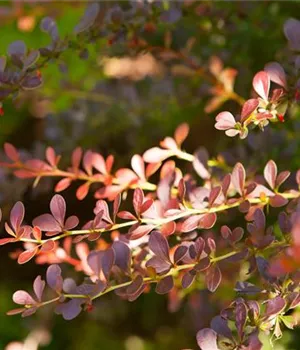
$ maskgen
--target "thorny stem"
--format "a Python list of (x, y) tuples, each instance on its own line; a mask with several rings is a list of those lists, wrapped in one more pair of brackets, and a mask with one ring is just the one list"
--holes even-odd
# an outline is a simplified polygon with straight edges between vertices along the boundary
[[(142, 224), (151, 224), (158, 227), (164, 224), (184, 218), (193, 215), (221, 212), (230, 209), (237, 207), (246, 200), (242, 197), (241, 199), (229, 204), (223, 204), (215, 207), (199, 209), (187, 208), (187, 210), (173, 216), (161, 218), (154, 219), (150, 218), (142, 218), (138, 221), (139, 220), (133, 220), (122, 223), (117, 223), (106, 228), (96, 229), (78, 230), (66, 231), (59, 235), (52, 238), (41, 240), (39, 241), (35, 239), (21, 238), (20, 237), (20, 241), (34, 243), (39, 244), (43, 244), (50, 240), (56, 241), (68, 236), (85, 235), (95, 233), (101, 233), (108, 232), (121, 229), (126, 227), (130, 227), (139, 222)], [(300, 192), (289, 192), (285, 193), (277, 193), (287, 199), (294, 199), (300, 197)], [(247, 199), (250, 204), (268, 203), (270, 197), (265, 197), (263, 200), (259, 198), (251, 198)]]

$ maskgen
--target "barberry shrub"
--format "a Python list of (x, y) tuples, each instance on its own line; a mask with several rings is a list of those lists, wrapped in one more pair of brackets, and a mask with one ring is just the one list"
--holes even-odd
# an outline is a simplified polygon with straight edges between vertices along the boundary
[[(38, 275), (33, 281), (33, 292), (18, 290), (13, 295), (13, 300), (19, 307), (8, 312), (8, 315), (20, 314), (24, 317), (34, 314), (38, 309), (51, 304), (55, 312), (67, 320), (73, 319), (84, 311), (91, 311), (95, 300), (112, 291), (121, 298), (132, 302), (153, 287), (158, 294), (172, 293), (172, 297), (180, 299), (181, 291), (192, 292), (197, 288), (207, 289), (211, 294), (224, 286), (233, 288), (233, 299), (211, 320), (210, 327), (199, 330), (196, 336), (199, 347), (203, 350), (234, 349), (262, 350), (261, 333), (267, 334), (271, 343), (282, 336), (282, 330), (294, 329), (298, 322), (296, 310), (300, 303), (299, 275), (300, 229), (300, 171), (294, 173), (278, 168), (274, 160), (269, 160), (260, 173), (247, 168), (239, 161), (232, 168), (221, 159), (211, 159), (203, 147), (192, 153), (185, 152), (183, 145), (189, 133), (189, 126), (185, 123), (178, 126), (172, 137), (167, 137), (157, 146), (146, 150), (143, 155), (136, 154), (131, 157), (131, 167), (115, 169), (113, 155), (105, 156), (92, 150), (84, 151), (78, 147), (73, 151), (69, 168), (60, 168), (60, 157), (51, 146), (46, 149), (45, 159), (25, 158), (12, 144), (4, 143), (4, 149), (7, 159), (1, 162), (1, 166), (10, 169), (17, 178), (33, 178), (36, 186), (43, 177), (58, 178), (48, 212), (36, 217), (31, 224), (25, 221), (25, 207), (18, 201), (11, 210), (9, 219), (4, 225), (7, 236), (0, 239), (0, 245), (22, 242), (22, 250), (17, 252), (17, 262), (21, 265), (33, 260), (38, 263), (49, 264), (44, 277)], [(226, 110), (216, 115), (215, 129), (223, 130), (228, 137), (238, 136), (244, 140), (256, 125), (262, 130), (271, 123), (283, 123), (293, 105), (299, 101), (300, 75), (300, 21), (289, 18), (283, 28), (291, 50), (291, 59), (282, 65), (276, 62), (269, 63), (253, 77), (253, 95), (246, 101), (233, 90), (235, 71), (224, 67), (215, 56), (210, 63), (215, 103), (232, 99), (241, 105), (240, 115), (235, 116)], [(93, 42), (104, 35), (103, 21), (99, 22), (100, 4), (91, 4), (74, 31), (75, 39), (61, 38), (54, 20), (48, 17), (42, 20), (41, 28), (50, 35), (51, 43), (47, 47), (29, 51), (22, 41), (11, 43), (7, 56), (0, 59), (1, 100), (22, 90), (38, 88), (42, 83), (42, 75), (40, 71), (47, 62), (58, 59), (67, 48), (76, 49), (83, 58), (88, 54), (81, 42)], [(173, 23), (181, 13), (179, 5), (175, 4), (167, 11), (154, 3), (145, 7), (135, 5), (134, 10), (125, 13), (118, 7), (112, 8), (107, 14), (105, 33), (109, 38), (108, 45), (114, 45), (121, 35), (129, 49), (159, 51), (143, 40), (142, 33), (155, 31), (156, 22), (166, 20)], [(97, 200), (89, 221), (84, 223), (76, 215), (66, 216), (67, 204), (61, 193), (76, 181), (76, 199), (83, 200), (91, 190)], [(63, 274), (61, 264), (69, 264), (85, 276), (79, 284)], [(124, 39), (124, 30), (130, 27), (131, 15), (145, 18), (137, 28), (134, 37), (130, 32)], [(176, 53), (167, 48), (164, 52), (186, 61), (190, 68), (199, 71), (198, 65), (182, 53)], [(231, 218), (238, 215), (243, 218), (243, 224), (236, 227), (231, 225)], [(190, 173), (185, 173), (175, 163), (190, 162)], [(277, 220), (269, 223), (272, 212), (277, 214)]]

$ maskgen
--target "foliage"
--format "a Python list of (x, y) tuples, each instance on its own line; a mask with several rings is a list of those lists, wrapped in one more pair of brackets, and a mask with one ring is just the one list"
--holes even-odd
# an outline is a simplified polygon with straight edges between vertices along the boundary
[[(18, 263), (23, 265), (33, 259), (39, 264), (48, 264), (45, 280), (39, 275), (33, 282), (33, 293), (20, 289), (13, 294), (13, 301), (21, 307), (8, 311), (9, 315), (21, 314), (25, 318), (46, 305), (54, 305), (55, 312), (67, 320), (75, 319), (82, 311), (93, 311), (95, 300), (112, 291), (126, 301), (134, 301), (154, 285), (156, 294), (168, 294), (180, 304), (184, 290), (187, 295), (197, 288), (205, 289), (212, 293), (230, 289), (233, 300), (225, 300), (219, 315), (213, 317), (209, 327), (199, 330), (196, 337), (199, 347), (204, 350), (233, 349), (262, 349), (262, 334), (268, 335), (270, 344), (281, 337), (285, 328), (294, 329), (298, 323), (297, 308), (300, 303), (299, 284), (300, 170), (292, 174), (292, 169), (279, 171), (275, 160), (268, 160), (261, 173), (242, 163), (240, 158), (232, 163), (221, 157), (211, 160), (208, 153), (202, 146), (192, 154), (185, 151), (182, 146), (189, 134), (189, 125), (184, 123), (176, 128), (173, 137), (165, 137), (159, 145), (146, 150), (143, 155), (135, 154), (131, 159), (131, 167), (116, 168), (113, 154), (106, 156), (92, 150), (84, 151), (79, 146), (72, 152), (70, 167), (60, 167), (61, 158), (51, 146), (46, 149), (44, 160), (22, 154), (10, 143), (3, 144), (7, 159), (0, 166), (12, 171), (15, 176), (22, 179), (34, 179), (34, 187), (44, 178), (58, 178), (54, 192), (62, 192), (79, 181), (75, 196), (82, 201), (91, 191), (97, 200), (89, 221), (83, 222), (75, 215), (66, 215), (70, 210), (63, 196), (55, 193), (50, 202), (50, 212), (39, 215), (29, 225), (25, 220), (25, 207), (22, 202), (17, 202), (10, 211), (9, 221), (4, 224), (7, 237), (0, 239), (0, 245), (21, 242), (23, 248), (14, 253)], [(237, 70), (224, 67), (222, 61), (213, 55), (206, 71), (188, 54), (194, 45), (190, 42), (183, 51), (171, 48), (171, 37), (166, 30), (163, 48), (144, 39), (145, 33), (152, 34), (160, 26), (172, 26), (180, 19), (187, 5), (156, 3), (150, 4), (134, 3), (129, 10), (116, 6), (103, 13), (99, 4), (90, 4), (81, 20), (74, 30), (74, 37), (60, 38), (55, 21), (48, 16), (41, 21), (41, 29), (50, 35), (51, 44), (44, 48), (28, 50), (24, 42), (16, 41), (9, 46), (7, 56), (1, 58), (1, 100), (29, 89), (38, 89), (42, 84), (42, 70), (47, 62), (58, 60), (66, 50), (73, 50), (83, 59), (87, 58), (88, 52), (85, 46), (102, 38), (108, 38), (108, 47), (115, 48), (122, 44), (124, 50), (135, 55), (147, 51), (164, 60), (179, 60), (185, 63), (184, 72), (189, 76), (197, 74), (208, 82), (211, 98), (205, 108), (207, 113), (213, 112), (229, 101), (235, 101), (242, 109), (236, 119), (231, 112), (217, 113), (215, 127), (231, 137), (238, 135), (242, 139), (250, 138), (253, 128), (257, 126), (262, 130), (270, 123), (284, 122), (287, 115), (292, 114), (300, 96), (299, 57), (300, 21), (288, 18), (283, 27), (291, 52), (283, 63), (271, 62), (254, 75), (252, 82), (254, 93), (247, 101), (235, 91), (234, 86)], [(62, 263), (67, 263), (86, 277), (79, 283), (73, 278), (65, 277), (61, 268)], [(229, 225), (229, 218), (242, 215), (242, 225)], [(188, 172), (183, 161), (190, 164)], [(275, 212), (277, 219), (272, 222)]]

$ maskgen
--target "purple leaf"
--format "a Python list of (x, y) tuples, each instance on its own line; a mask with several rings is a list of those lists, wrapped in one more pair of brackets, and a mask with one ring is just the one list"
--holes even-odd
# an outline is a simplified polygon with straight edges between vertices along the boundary
[(63, 281), (61, 274), (61, 270), (59, 266), (55, 264), (49, 266), (46, 273), (46, 280), (49, 287), (55, 291), (62, 291)]
[(174, 283), (173, 278), (172, 276), (167, 276), (162, 279), (157, 283), (155, 291), (159, 294), (165, 294), (169, 292), (174, 287)]
[(188, 247), (186, 246), (180, 245), (182, 246), (177, 247), (174, 254), (174, 263), (177, 264), (184, 258), (188, 251)]
[(26, 46), (24, 42), (20, 40), (19, 40), (11, 43), (8, 48), (8, 51), (7, 51), (10, 56), (15, 55), (15, 56), (19, 56), (22, 58), (24, 57), (27, 50)]
[(62, 227), (59, 224), (51, 214), (42, 214), (33, 220), (33, 226), (37, 226), (43, 231), (56, 232), (60, 232), (62, 231)]
[(212, 265), (206, 272), (206, 276), (205, 278), (207, 289), (212, 292), (215, 292), (221, 282), (222, 276), (221, 272), (218, 266), (219, 265)]
[(161, 259), (170, 262), (169, 251), (169, 245), (167, 240), (160, 232), (156, 231), (155, 231), (151, 233), (149, 240), (149, 247), (156, 256)]
[(240, 281), (236, 283), (234, 290), (241, 293), (250, 294), (256, 294), (261, 292), (261, 289), (252, 284), (248, 282), (242, 282)]
[(129, 286), (127, 287), (126, 292), (129, 295), (133, 295), (135, 294), (143, 288), (143, 282), (144, 284), (143, 277), (141, 275), (137, 275)]
[(196, 273), (192, 270), (187, 272), (186, 272), (183, 277), (182, 280), (182, 286), (183, 288), (187, 288), (191, 286), (195, 279), (196, 275)]
[(221, 192), (221, 186), (217, 186), (217, 187), (212, 188), (209, 196), (209, 205), (210, 207), (213, 206), (214, 203), (217, 199)]
[(64, 229), (66, 230), (70, 230), (74, 228), (79, 225), (79, 220), (77, 216), (71, 215), (73, 216), (68, 217), (64, 225)]
[(194, 267), (195, 271), (199, 272), (202, 271), (207, 270), (209, 268), (210, 264), (210, 259), (208, 257), (204, 257), (206, 258), (201, 259), (198, 264), (197, 263)]
[(90, 28), (94, 23), (99, 13), (100, 9), (100, 4), (98, 3), (92, 3), (88, 5), (84, 14), (79, 23), (75, 26), (74, 31), (75, 34), (78, 34)]
[(61, 314), (65, 320), (71, 320), (75, 318), (80, 314), (81, 310), (82, 310), (81, 305), (83, 302), (83, 300), (77, 299), (73, 299), (65, 303), (61, 304), (56, 307), (55, 311), (57, 314)]
[(264, 316), (266, 319), (271, 318), (281, 313), (282, 313), (286, 306), (286, 302), (285, 301), (282, 297), (278, 296), (274, 298), (267, 301), (267, 304)]
[(213, 330), (209, 328), (205, 328), (197, 332), (197, 334), (196, 337), (198, 345), (199, 346), (201, 350), (219, 350), (218, 346), (217, 345), (217, 333)]
[(60, 225), (61, 226), (63, 227), (66, 213), (66, 203), (64, 199), (61, 195), (57, 194), (52, 197), (50, 204), (50, 209), (53, 216)]
[(131, 257), (131, 251), (127, 244), (124, 243), (120, 241), (114, 241), (112, 247), (115, 253), (115, 265), (116, 265), (122, 270), (127, 273), (130, 273)]
[(227, 324), (227, 321), (223, 318), (220, 316), (215, 316), (211, 321), (210, 325), (211, 327), (216, 333), (221, 335), (229, 339), (233, 338), (232, 337), (231, 331)]
[(44, 282), (41, 278), (41, 276), (37, 276), (33, 284), (33, 286), (34, 292), (36, 296), (38, 301), (41, 302), (42, 297), (45, 286), (45, 280)]
[(287, 20), (284, 25), (284, 33), (286, 37), (289, 41), (290, 43), (291, 49), (296, 50), (300, 50), (300, 21), (296, 19), (292, 18), (291, 18)]
[(23, 203), (19, 201), (13, 207), (10, 213), (10, 221), (13, 228), (16, 233), (19, 229), (23, 221), (24, 217), (25, 211)]
[(239, 337), (241, 339), (243, 335), (244, 329), (246, 323), (247, 315), (247, 309), (246, 305), (242, 302), (240, 302), (236, 305), (235, 316), (235, 322)]
[(157, 257), (152, 257), (154, 258), (150, 258), (146, 263), (146, 267), (151, 267), (155, 269), (156, 273), (161, 274), (167, 273), (170, 269), (171, 267), (171, 263), (165, 260), (161, 259)]
[(93, 271), (97, 276), (99, 276), (102, 269), (102, 259), (104, 252), (102, 251), (93, 251), (88, 255), (87, 260), (88, 264)]
[(115, 261), (115, 254), (113, 249), (111, 248), (110, 248), (105, 251), (104, 251), (101, 262), (102, 266), (102, 270), (107, 280), (108, 280), (109, 276), (110, 273)]
[(253, 81), (253, 87), (255, 91), (263, 100), (267, 101), (268, 99), (269, 92), (270, 86), (270, 80), (269, 76), (266, 72), (262, 71), (260, 71), (254, 76)]

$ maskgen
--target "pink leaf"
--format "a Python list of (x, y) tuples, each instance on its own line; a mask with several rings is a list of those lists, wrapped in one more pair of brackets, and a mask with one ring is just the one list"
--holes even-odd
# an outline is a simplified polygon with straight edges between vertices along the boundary
[(195, 215), (191, 216), (185, 220), (182, 224), (181, 228), (181, 232), (189, 232), (197, 228), (200, 220), (201, 219), (203, 215), (201, 214), (199, 215)]
[(104, 159), (102, 155), (97, 153), (94, 153), (93, 156), (93, 164), (94, 168), (104, 175), (108, 174), (106, 167), (106, 164)]
[(242, 196), (244, 191), (246, 175), (245, 169), (241, 163), (237, 163), (234, 168), (232, 172), (232, 182), (237, 192)]
[(15, 240), (15, 238), (2, 238), (4, 239), (0, 239), (0, 246), (3, 245), (14, 242)]
[(133, 204), (136, 215), (139, 216), (140, 214), (141, 207), (143, 203), (144, 199), (144, 194), (142, 190), (140, 188), (136, 188), (134, 191), (133, 198)]
[(158, 147), (153, 147), (146, 151), (143, 155), (143, 159), (148, 163), (158, 163), (174, 155), (174, 154), (172, 151), (168, 150), (164, 150)]
[(253, 87), (256, 93), (262, 98), (266, 101), (268, 100), (269, 91), (270, 87), (270, 79), (269, 75), (265, 72), (264, 71), (260, 71), (254, 76), (253, 81)]
[(257, 99), (248, 99), (244, 104), (242, 108), (241, 117), (241, 121), (243, 122), (255, 111), (259, 104), (259, 100)]
[(277, 175), (277, 167), (276, 163), (272, 160), (269, 160), (264, 169), (264, 177), (267, 182), (271, 188), (272, 189), (274, 189)]
[(216, 129), (221, 130), (225, 130), (230, 129), (235, 127), (236, 122), (234, 117), (230, 112), (226, 112), (226, 111), (218, 114), (215, 119), (216, 120), (215, 127)]
[(36, 301), (32, 298), (30, 294), (23, 290), (18, 290), (20, 291), (16, 291), (13, 295), (13, 300), (16, 304), (23, 305), (31, 305), (36, 304)]
[(64, 225), (64, 229), (66, 230), (70, 230), (74, 228), (79, 225), (79, 220), (77, 216), (73, 215), (69, 217), (68, 217)]
[(118, 213), (117, 216), (122, 219), (127, 220), (137, 220), (137, 219), (134, 215), (127, 211), (122, 211)]
[(141, 179), (144, 181), (146, 180), (145, 175), (145, 165), (143, 159), (140, 155), (137, 154), (133, 156), (131, 160), (131, 166), (132, 168), (139, 177)]

